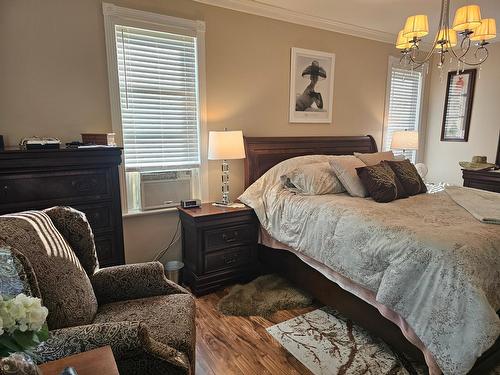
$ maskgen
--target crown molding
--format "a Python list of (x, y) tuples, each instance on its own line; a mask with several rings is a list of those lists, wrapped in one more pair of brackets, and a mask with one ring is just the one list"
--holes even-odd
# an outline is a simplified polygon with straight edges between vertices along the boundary
[(396, 38), (396, 34), (371, 29), (325, 18), (304, 14), (287, 9), (266, 4), (251, 0), (194, 0), (194, 1), (208, 5), (220, 7), (251, 14), (311, 27), (335, 32), (363, 38), (381, 42), (393, 44)]

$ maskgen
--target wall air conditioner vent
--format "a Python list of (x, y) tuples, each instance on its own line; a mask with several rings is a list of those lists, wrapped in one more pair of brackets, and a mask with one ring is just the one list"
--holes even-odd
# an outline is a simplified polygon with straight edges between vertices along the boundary
[(192, 199), (192, 170), (180, 170), (177, 171), (140, 172), (140, 179), (141, 209), (146, 210), (173, 207), (179, 205), (181, 200)]

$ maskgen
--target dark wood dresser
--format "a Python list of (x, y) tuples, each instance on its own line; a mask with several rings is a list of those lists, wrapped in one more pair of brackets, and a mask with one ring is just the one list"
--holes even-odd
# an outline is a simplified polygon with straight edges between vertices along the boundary
[(24, 151), (16, 150), (0, 152), (0, 214), (36, 209), (43, 209), (58, 205), (70, 206), (85, 213), (93, 230), (100, 266), (110, 266), (124, 263), (123, 235), (119, 178), (118, 166), (121, 162), (121, 148), (90, 148), (85, 149), (37, 150)]
[(205, 202), (200, 208), (186, 209), (179, 208), (180, 218), (182, 222), (183, 260), (185, 267), (183, 271), (183, 280), (195, 295), (201, 295), (214, 291), (223, 286), (237, 282), (250, 281), (258, 272), (257, 250), (258, 228), (258, 221), (253, 209), (248, 207), (242, 208), (233, 208), (217, 207)]
[(500, 170), (478, 171), (474, 171), (462, 169), (464, 183), (463, 186), (496, 192), (500, 192)]

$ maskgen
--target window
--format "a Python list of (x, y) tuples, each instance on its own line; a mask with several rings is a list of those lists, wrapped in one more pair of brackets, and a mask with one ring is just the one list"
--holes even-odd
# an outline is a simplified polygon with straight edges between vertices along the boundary
[(129, 171), (178, 167), (199, 166), (198, 123), (196, 57), (196, 41), (193, 37), (116, 25), (115, 28), (124, 154), (126, 170)]
[[(203, 136), (202, 132), (200, 86), (200, 53), (203, 42), (204, 24), (198, 21), (193, 21), (122, 8), (109, 4), (103, 4), (105, 17), (106, 37), (114, 130), (124, 149), (124, 181), (126, 188), (121, 191), (126, 195), (128, 210), (139, 209), (145, 200), (140, 191), (143, 182), (147, 178), (155, 180), (159, 178), (172, 179), (179, 175), (185, 180), (187, 175), (192, 177), (191, 191), (182, 196), (186, 198), (200, 198), (200, 174)], [(171, 174), (181, 170), (182, 174)]]
[[(391, 57), (389, 64), (388, 86), (387, 90), (386, 109), (386, 116), (384, 129), (383, 146), (384, 151), (391, 150), (392, 135), (395, 131), (419, 131), (419, 138), (422, 139), (421, 118), (421, 112), (424, 78), (423, 68), (412, 71), (402, 68), (399, 64), (399, 59)], [(393, 150), (395, 155), (403, 155), (414, 163), (418, 159), (416, 150)]]

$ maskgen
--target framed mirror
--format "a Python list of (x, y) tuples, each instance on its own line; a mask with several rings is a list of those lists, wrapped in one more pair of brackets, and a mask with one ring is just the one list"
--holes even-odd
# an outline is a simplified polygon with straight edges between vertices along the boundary
[(441, 137), (441, 141), (454, 141), (467, 142), (469, 133), (471, 115), (476, 77), (476, 69), (470, 69), (459, 72), (453, 71), (448, 73), (445, 103), (442, 126)]

